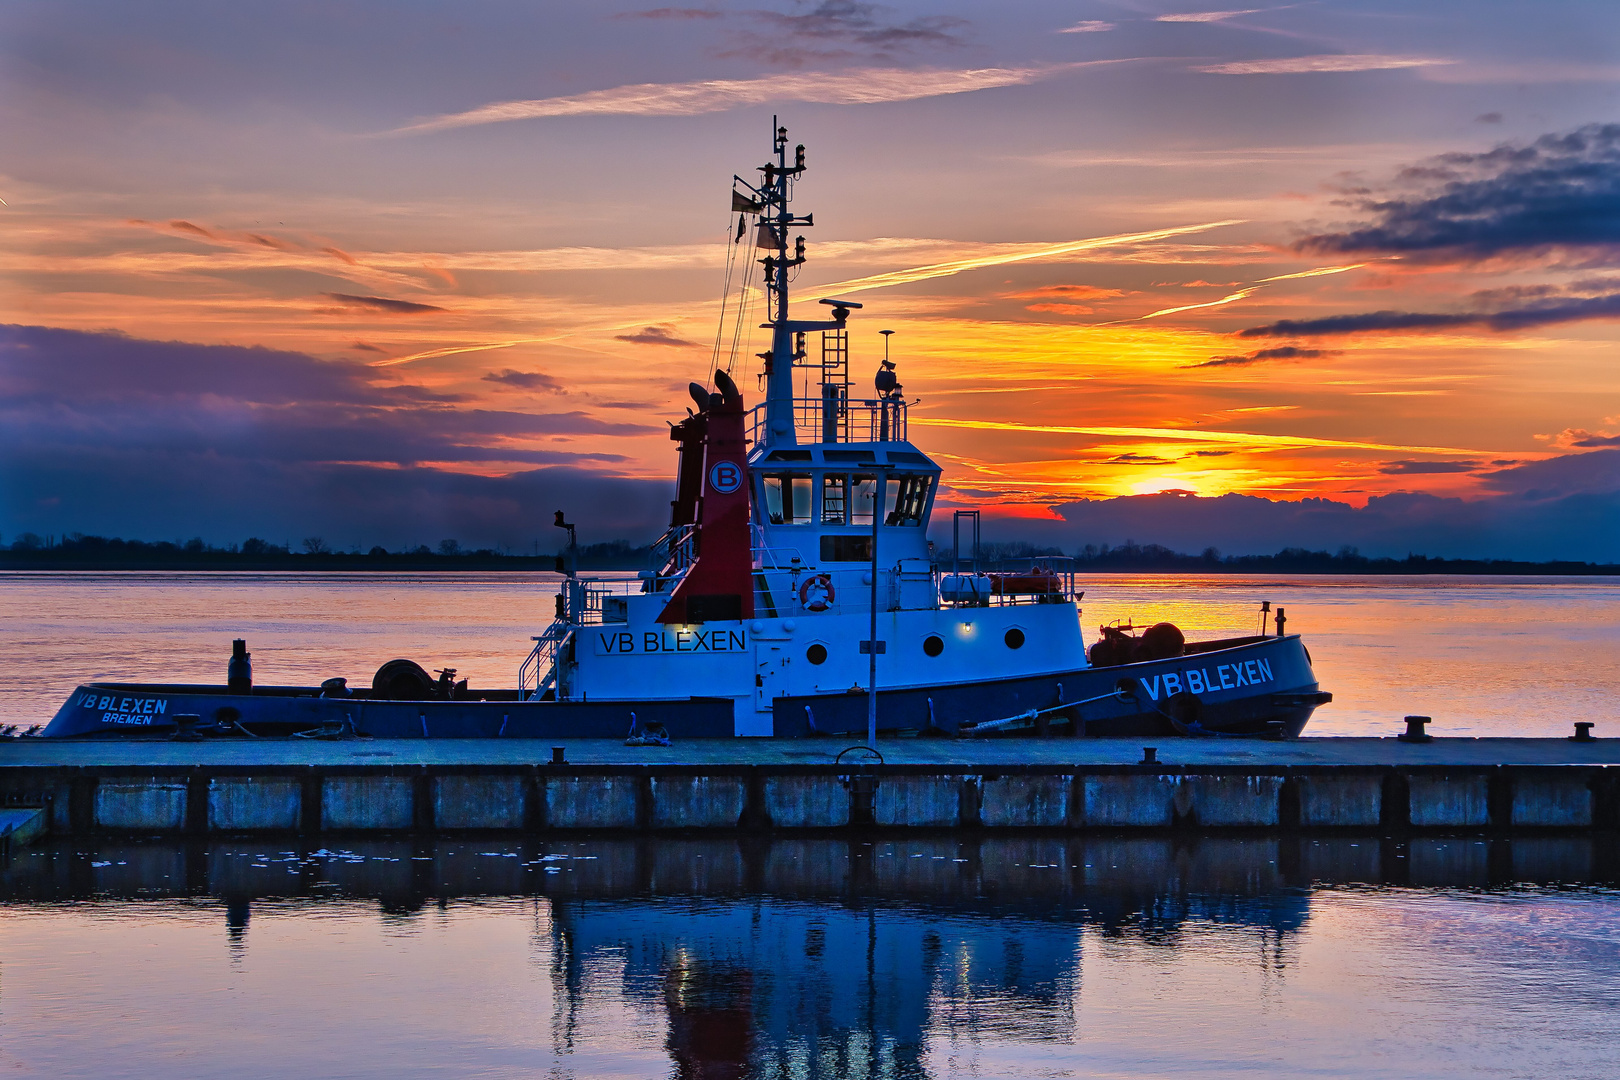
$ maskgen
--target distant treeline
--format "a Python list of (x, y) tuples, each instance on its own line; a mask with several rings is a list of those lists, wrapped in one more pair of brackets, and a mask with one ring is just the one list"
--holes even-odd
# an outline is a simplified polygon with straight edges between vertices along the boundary
[[(1511, 560), (1447, 559), (1412, 553), (1403, 558), (1364, 556), (1355, 547), (1343, 546), (1335, 553), (1292, 547), (1268, 555), (1224, 555), (1212, 546), (1195, 555), (1177, 552), (1157, 544), (1140, 545), (1129, 541), (1119, 546), (1089, 544), (1070, 555), (1055, 547), (1041, 547), (1019, 542), (983, 544), (980, 550), (980, 567), (990, 569), (1010, 563), (1072, 558), (1074, 569), (1080, 572), (1151, 572), (1391, 574), (1620, 575), (1620, 564), (1598, 564), (1574, 561), (1535, 562)], [(935, 557), (944, 566), (952, 562), (950, 549)]]
[[(62, 539), (25, 533), (0, 549), (0, 569), (115, 569), (449, 571), (462, 570), (553, 571), (566, 553), (518, 554), (489, 548), (466, 549), (453, 539), (393, 552), (376, 545), (368, 550), (333, 551), (320, 537), (307, 537), (296, 547), (255, 538), (225, 547), (210, 546), (198, 537), (186, 542), (129, 540), (72, 534)], [(979, 569), (994, 570), (1042, 560), (1067, 559), (1078, 572), (1420, 574), (1620, 575), (1620, 565), (1565, 561), (1540, 562), (1435, 558), (1415, 553), (1402, 558), (1364, 556), (1354, 547), (1342, 547), (1335, 553), (1290, 547), (1270, 555), (1224, 555), (1212, 546), (1193, 556), (1155, 544), (1140, 545), (1130, 541), (1121, 546), (1087, 545), (1072, 553), (1022, 542), (996, 542), (980, 546)], [(651, 548), (620, 540), (579, 546), (578, 567), (585, 570), (637, 570), (648, 568)], [(935, 549), (935, 563), (948, 570), (954, 563), (951, 549)]]
[[(255, 537), (224, 547), (210, 546), (198, 537), (185, 542), (129, 540), (72, 534), (61, 539), (24, 533), (0, 550), (0, 569), (114, 569), (450, 571), (465, 570), (551, 571), (557, 569), (561, 553), (519, 554), (487, 548), (467, 549), (454, 540), (395, 551), (375, 545), (368, 550), (335, 551), (320, 537), (305, 538), (296, 548)], [(582, 570), (634, 570), (646, 567), (651, 548), (635, 547), (622, 540), (579, 546), (578, 563)]]

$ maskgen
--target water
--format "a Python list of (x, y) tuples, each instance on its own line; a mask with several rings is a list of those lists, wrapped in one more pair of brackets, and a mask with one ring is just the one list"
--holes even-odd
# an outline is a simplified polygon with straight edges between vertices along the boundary
[[(1567, 735), (1574, 720), (1613, 725), (1620, 678), (1620, 578), (1383, 577), (1122, 575), (1086, 577), (1083, 622), (1090, 640), (1101, 623), (1124, 619), (1177, 622), (1193, 639), (1254, 632), (1261, 599), (1287, 609), (1289, 629), (1303, 634), (1323, 688), (1334, 692), (1335, 702), (1318, 710), (1307, 732), (1317, 735), (1390, 734), (1408, 712), (1431, 715), (1438, 735)], [(10, 687), (0, 694), (0, 724), (47, 721), (77, 683), (91, 679), (222, 682), (231, 638), (247, 637), (259, 682), (311, 684), (338, 674), (364, 686), (382, 661), (403, 655), (432, 670), (450, 664), (474, 686), (512, 686), (532, 637), (549, 623), (558, 578), (551, 574), (228, 574), (111, 572), (68, 574), (0, 573), (0, 653), (11, 663)]]
[(6, 1076), (163, 1077), (874, 1077), (1611, 1077), (1620, 1036), (1620, 901), (1610, 840), (1335, 839), (874, 839), (592, 841), (510, 843), (485, 839), (307, 843), (269, 838), (201, 845), (63, 843), (22, 854), (0, 871), (0, 1069)]
[[(855, 837), (834, 839), (252, 838), (203, 843), (51, 841), (0, 864), (0, 1075), (27, 1077), (589, 1077), (708, 1078), (1025, 1077), (1610, 1077), (1620, 1034), (1620, 869), (1613, 838), (1139, 838)], [(78, 681), (97, 678), (221, 681), (231, 637), (248, 637), (260, 682), (308, 682), (339, 674), (361, 683), (393, 655), (456, 667), (476, 685), (506, 685), (551, 611), (554, 575), (225, 575), (114, 573), (0, 576), (0, 646), (12, 664), (0, 720), (42, 722)], [(1171, 618), (1196, 638), (1250, 631), (1261, 598), (1285, 607), (1336, 700), (1312, 721), (1314, 734), (1387, 734), (1406, 711), (1434, 714), (1438, 730), (1456, 734), (1567, 734), (1571, 720), (1610, 721), (1620, 673), (1615, 579), (1142, 577), (1087, 578), (1084, 623)]]

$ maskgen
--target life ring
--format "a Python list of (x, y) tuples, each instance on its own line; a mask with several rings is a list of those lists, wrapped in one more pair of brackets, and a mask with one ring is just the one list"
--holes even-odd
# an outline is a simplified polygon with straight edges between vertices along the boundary
[(830, 574), (823, 573), (812, 576), (803, 581), (799, 589), (800, 604), (806, 611), (821, 612), (828, 610), (835, 600), (836, 594)]

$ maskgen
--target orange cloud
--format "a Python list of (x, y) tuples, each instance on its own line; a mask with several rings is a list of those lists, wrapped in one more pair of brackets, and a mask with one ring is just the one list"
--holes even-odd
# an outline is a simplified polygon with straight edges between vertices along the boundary
[(1026, 291), (1003, 294), (1010, 299), (1039, 299), (1051, 297), (1059, 297), (1067, 299), (1103, 299), (1121, 297), (1132, 294), (1120, 289), (1095, 287), (1087, 285), (1049, 285)]
[(426, 272), (442, 282), (451, 289), (458, 288), (458, 282), (455, 276), (441, 265), (434, 263), (424, 263), (422, 267)]
[(1606, 431), (1593, 432), (1578, 427), (1564, 429), (1554, 436), (1540, 435), (1535, 436), (1537, 440), (1548, 442), (1560, 449), (1590, 449), (1620, 447), (1620, 434)]

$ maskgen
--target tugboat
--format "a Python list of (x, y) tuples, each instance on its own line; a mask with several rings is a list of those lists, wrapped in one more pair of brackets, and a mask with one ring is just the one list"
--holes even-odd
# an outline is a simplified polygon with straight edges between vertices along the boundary
[[(583, 576), (570, 556), (552, 620), (519, 669), (516, 689), (473, 690), (446, 668), (437, 681), (408, 659), (384, 663), (367, 692), (335, 678), (318, 687), (254, 687), (244, 643), (238, 641), (227, 686), (100, 683), (79, 686), (41, 734), (46, 737), (177, 733), (185, 737), (363, 734), (386, 737), (626, 737), (636, 740), (730, 736), (1002, 735), (1006, 733), (1296, 735), (1325, 701), (1299, 635), (1265, 634), (1190, 644), (1167, 622), (1136, 636), (1129, 627), (1108, 629), (1087, 656), (1073, 567), (1058, 558), (989, 573), (958, 557), (963, 523), (977, 546), (977, 512), (957, 511), (951, 568), (939, 566), (926, 539), (942, 469), (908, 438), (908, 403), (886, 345), (869, 394), (858, 393), (850, 377), (849, 322), (859, 303), (824, 297), (819, 318), (793, 318), (789, 309), (789, 278), (806, 262), (804, 229), (814, 220), (789, 208), (794, 186), (806, 170), (803, 144), (789, 154), (786, 128), (774, 128), (772, 155), (753, 182), (734, 177), (735, 250), (752, 242), (763, 277), (770, 345), (762, 357), (764, 401), (749, 408), (728, 364), (689, 388), (694, 407), (670, 429), (678, 457), (670, 527), (654, 547), (651, 565), (634, 579)], [(733, 315), (741, 325), (749, 307), (739, 300)]]

